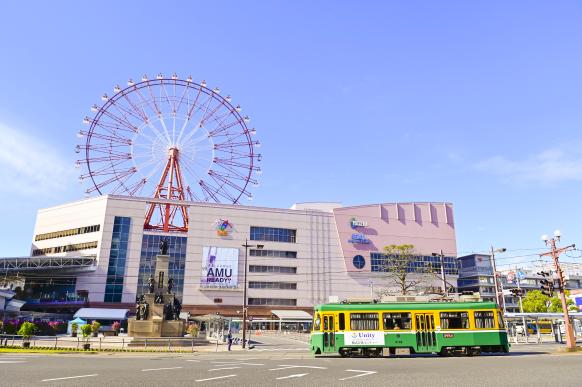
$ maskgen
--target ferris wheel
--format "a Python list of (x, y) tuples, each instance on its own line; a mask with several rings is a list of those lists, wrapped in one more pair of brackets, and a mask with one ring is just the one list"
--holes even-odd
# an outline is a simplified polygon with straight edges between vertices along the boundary
[[(86, 140), (75, 149), (82, 156), (75, 165), (84, 169), (79, 181), (89, 183), (86, 194), (112, 194), (134, 196), (151, 196), (155, 198), (238, 204), (244, 199), (253, 200), (249, 187), (258, 184), (257, 175), (262, 172), (258, 164), (262, 156), (254, 151), (261, 143), (253, 138), (257, 130), (248, 127), (249, 117), (241, 114), (241, 106), (232, 104), (230, 96), (222, 96), (219, 89), (207, 87), (206, 82), (194, 83), (191, 77), (181, 79), (175, 74), (168, 78), (159, 73), (153, 80), (144, 75), (139, 83), (129, 79), (126, 87), (115, 86), (113, 95), (104, 94), (101, 98), (103, 104), (91, 106), (93, 117), (85, 117), (83, 121), (89, 129), (79, 131), (78, 135)], [(164, 230), (171, 231), (173, 217), (181, 212), (187, 230), (187, 213), (184, 206), (174, 206), (172, 210), (164, 206), (151, 204), (146, 217), (146, 228), (159, 228), (151, 222), (157, 206), (165, 224)]]

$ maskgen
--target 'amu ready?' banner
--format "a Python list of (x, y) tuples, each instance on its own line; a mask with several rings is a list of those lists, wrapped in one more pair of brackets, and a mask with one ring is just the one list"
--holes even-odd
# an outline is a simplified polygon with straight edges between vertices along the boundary
[(201, 281), (201, 287), (214, 287), (229, 288), (238, 286), (238, 262), (239, 250), (235, 248), (205, 247), (203, 249)]

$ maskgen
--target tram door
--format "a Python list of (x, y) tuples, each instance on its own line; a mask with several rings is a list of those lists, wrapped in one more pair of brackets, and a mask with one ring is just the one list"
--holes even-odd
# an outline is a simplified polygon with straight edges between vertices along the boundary
[(323, 315), (323, 340), (324, 352), (335, 352), (335, 332), (334, 315)]
[(415, 314), (416, 332), (417, 352), (433, 352), (438, 350), (436, 339), (434, 315), (430, 313), (425, 313), (421, 314)]

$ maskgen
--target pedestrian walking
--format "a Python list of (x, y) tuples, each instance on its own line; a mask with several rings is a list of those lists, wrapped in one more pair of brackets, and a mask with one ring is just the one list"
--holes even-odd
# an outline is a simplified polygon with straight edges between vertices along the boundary
[(228, 351), (231, 351), (231, 347), (233, 342), (233, 337), (231, 332), (229, 329), (227, 337), (227, 341)]

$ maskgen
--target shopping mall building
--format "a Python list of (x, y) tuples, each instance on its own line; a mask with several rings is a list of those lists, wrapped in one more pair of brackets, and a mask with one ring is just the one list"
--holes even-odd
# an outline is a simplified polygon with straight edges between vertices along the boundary
[[(287, 209), (187, 202), (189, 225), (187, 233), (168, 233), (144, 230), (146, 208), (153, 202), (164, 203), (164, 199), (155, 199), (105, 195), (38, 210), (31, 250), (31, 258), (60, 257), (75, 259), (88, 258), (93, 262), (82, 270), (56, 269), (50, 274), (29, 275), (26, 280), (25, 295), (32, 301), (27, 305), (47, 311), (48, 306), (83, 300), (86, 307), (131, 308), (137, 296), (147, 291), (147, 278), (154, 272), (155, 258), (161, 237), (169, 240), (170, 276), (174, 278), (175, 292), (182, 298), (183, 310), (196, 315), (214, 313), (235, 316), (240, 313), (243, 300), (245, 250), (244, 245), (248, 239), (248, 303), (251, 314), (267, 316), (272, 309), (295, 309), (309, 311), (316, 304), (332, 299), (367, 298), (387, 288), (394, 288), (383, 271), (383, 247), (392, 244), (413, 244), (418, 255), (418, 268), (440, 261), (431, 254), (444, 250), (447, 279), (453, 284), (457, 282), (456, 244), (452, 205), (448, 203), (388, 203), (343, 207), (337, 203), (298, 203)], [(437, 276), (427, 275), (423, 288), (441, 288), (442, 281)]]

